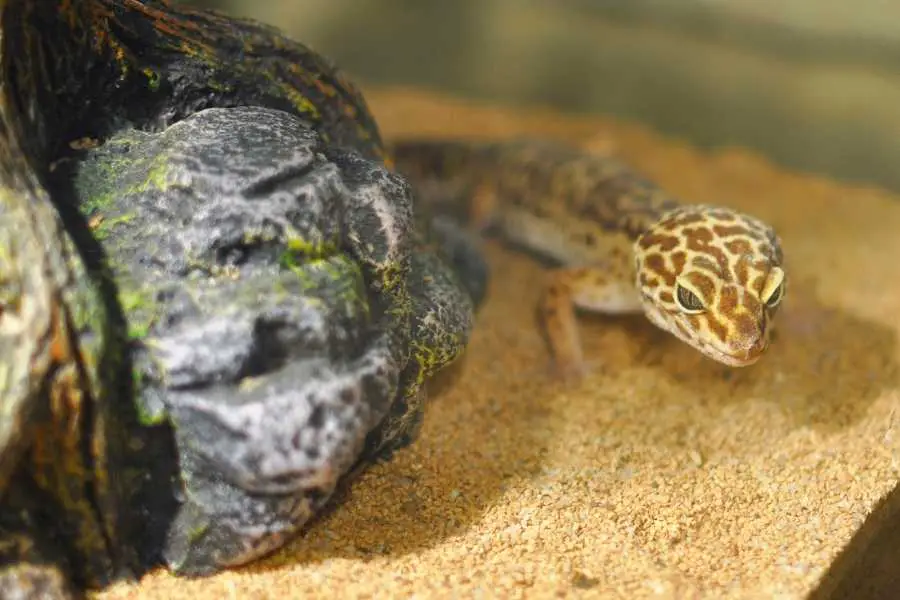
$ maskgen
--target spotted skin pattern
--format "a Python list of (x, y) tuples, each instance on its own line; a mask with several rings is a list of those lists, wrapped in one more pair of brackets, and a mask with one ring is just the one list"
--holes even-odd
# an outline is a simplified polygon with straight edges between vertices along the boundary
[(787, 287), (780, 241), (772, 228), (760, 220), (726, 207), (683, 204), (618, 160), (549, 142), (531, 140), (484, 143), (418, 140), (396, 142), (392, 149), (398, 170), (411, 181), (419, 199), (436, 211), (455, 213), (481, 232), (495, 231), (510, 243), (552, 260), (557, 265), (547, 273), (538, 313), (559, 373), (564, 379), (579, 380), (587, 371), (576, 319), (576, 309), (609, 314), (644, 313), (650, 321), (712, 359), (735, 368), (755, 363), (768, 348), (773, 319)]

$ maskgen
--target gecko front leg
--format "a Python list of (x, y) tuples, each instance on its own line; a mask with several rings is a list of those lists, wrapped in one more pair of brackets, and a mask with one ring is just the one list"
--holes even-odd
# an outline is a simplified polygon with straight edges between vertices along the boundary
[(562, 268), (550, 271), (539, 303), (539, 318), (547, 339), (558, 375), (568, 382), (578, 382), (588, 371), (584, 358), (576, 317), (576, 308), (607, 314), (637, 313), (641, 311), (641, 304), (633, 283), (610, 269), (594, 266), (590, 267)]

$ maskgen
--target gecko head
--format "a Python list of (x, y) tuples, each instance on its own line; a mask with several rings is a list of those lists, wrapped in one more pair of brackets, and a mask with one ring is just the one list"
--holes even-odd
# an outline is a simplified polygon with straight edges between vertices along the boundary
[(786, 279), (779, 240), (770, 226), (754, 218), (729, 209), (706, 206), (688, 206), (668, 212), (635, 241), (636, 277), (644, 311), (651, 321), (709, 357), (729, 366), (745, 366), (755, 363), (768, 348), (772, 320), (785, 294)]

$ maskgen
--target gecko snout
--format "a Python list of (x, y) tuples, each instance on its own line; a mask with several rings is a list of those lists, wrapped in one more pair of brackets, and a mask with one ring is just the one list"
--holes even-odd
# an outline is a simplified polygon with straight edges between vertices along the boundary
[(747, 365), (753, 364), (764, 354), (768, 347), (769, 341), (764, 326), (755, 326), (741, 332), (739, 340), (733, 345), (730, 353), (736, 363)]
[(768, 340), (763, 331), (761, 331), (758, 336), (747, 349), (745, 352), (745, 360), (755, 362), (766, 350), (768, 346)]

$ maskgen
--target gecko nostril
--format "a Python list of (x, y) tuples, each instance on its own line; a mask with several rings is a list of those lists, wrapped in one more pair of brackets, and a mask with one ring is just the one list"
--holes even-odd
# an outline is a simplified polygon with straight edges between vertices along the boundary
[(752, 358), (757, 357), (763, 353), (767, 349), (768, 341), (765, 335), (761, 332), (753, 342), (753, 343), (746, 348), (746, 358)]

